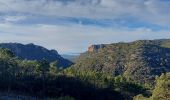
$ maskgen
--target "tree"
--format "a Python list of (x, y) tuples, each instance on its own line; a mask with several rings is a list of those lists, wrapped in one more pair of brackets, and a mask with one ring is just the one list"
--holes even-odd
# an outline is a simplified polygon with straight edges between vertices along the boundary
[(42, 79), (42, 93), (45, 94), (46, 90), (46, 79), (45, 81), (47, 72), (49, 72), (49, 68), (50, 68), (49, 62), (45, 59), (44, 59), (40, 61), (39, 61), (36, 67), (36, 70), (38, 74), (39, 74), (41, 79)]
[(42, 59), (44, 60), (39, 61), (37, 65), (36, 66), (36, 72), (40, 74), (41, 75), (45, 75), (46, 73), (47, 72), (48, 72), (50, 67), (49, 63), (46, 59)]
[(153, 91), (152, 99), (155, 100), (170, 100), (170, 73), (166, 73), (168, 74), (163, 74), (159, 77), (157, 78), (157, 82), (154, 90)]
[(49, 69), (51, 74), (57, 74), (58, 72), (58, 67), (57, 66), (58, 62), (56, 61), (52, 62), (50, 65), (50, 69)]
[(8, 49), (0, 48), (0, 58), (11, 58), (16, 56)]
[[(134, 100), (170, 100), (170, 72), (166, 74), (163, 74), (159, 77), (156, 79), (156, 84), (155, 89), (154, 89), (151, 97), (147, 98), (146, 98), (140, 94), (140, 95), (134, 97)], [(144, 98), (146, 99), (143, 99)]]

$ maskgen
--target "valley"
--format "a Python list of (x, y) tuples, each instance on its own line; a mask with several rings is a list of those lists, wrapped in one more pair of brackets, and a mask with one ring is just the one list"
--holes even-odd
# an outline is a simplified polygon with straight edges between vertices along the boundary
[(1, 49), (0, 50), (0, 89), (1, 93), (5, 95), (10, 96), (11, 93), (17, 95), (10, 98), (21, 98), (33, 98), (29, 100), (39, 100), (43, 99), (48, 100), (146, 100), (169, 100), (170, 90), (169, 74), (170, 70), (170, 40), (166, 39), (161, 40), (140, 40), (128, 43), (118, 43), (97, 45), (93, 45), (88, 48), (87, 52), (81, 53), (79, 57), (76, 57), (75, 63), (61, 57), (55, 50), (49, 50), (43, 47), (32, 44), (24, 45), (16, 43), (6, 43), (0, 44)]

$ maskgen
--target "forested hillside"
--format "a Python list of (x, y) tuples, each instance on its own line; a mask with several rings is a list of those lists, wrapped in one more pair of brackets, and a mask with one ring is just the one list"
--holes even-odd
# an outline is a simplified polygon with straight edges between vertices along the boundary
[[(93, 84), (87, 81), (83, 80), (83, 78), (69, 75), (62, 70), (57, 67), (56, 68), (57, 62), (49, 63), (48, 62), (48, 61), (44, 59), (40, 61), (36, 61), (22, 60), (15, 57), (15, 56), (10, 50), (6, 49), (0, 49), (0, 98), (6, 96), (4, 97), (9, 96), (10, 99), (10, 94), (23, 95), (27, 95), (25, 98), (21, 96), (16, 96), (15, 100), (19, 99), (24, 98), (23, 100), (27, 100), (29, 96), (39, 99), (52, 100), (91, 100), (89, 99), (98, 100), (108, 100), (112, 99), (123, 100), (123, 99), (122, 95), (118, 92), (105, 88), (101, 88), (97, 87)], [(4, 99), (7, 100), (9, 99)]]
[(170, 40), (139, 40), (141, 41), (137, 41), (129, 43), (124, 43), (104, 44), (97, 46), (98, 45), (90, 46), (88, 51), (82, 54), (77, 62), (72, 68), (78, 71), (91, 72), (98, 72), (109, 75), (114, 76), (122, 75), (123, 76), (127, 79), (133, 81), (141, 83), (150, 83), (154, 80), (156, 75), (161, 75), (161, 73), (165, 73), (170, 71)]
[(24, 45), (19, 43), (1, 43), (0, 46), (1, 48), (5, 48), (9, 49), (18, 57), (22, 59), (31, 60), (39, 60), (39, 61), (43, 59), (45, 59), (49, 61), (47, 62), (52, 62), (57, 61), (58, 63), (58, 67), (62, 67), (64, 68), (68, 67), (73, 64), (72, 62), (68, 60), (61, 57), (56, 50), (49, 50), (41, 46), (35, 45), (31, 43), (31, 44)]

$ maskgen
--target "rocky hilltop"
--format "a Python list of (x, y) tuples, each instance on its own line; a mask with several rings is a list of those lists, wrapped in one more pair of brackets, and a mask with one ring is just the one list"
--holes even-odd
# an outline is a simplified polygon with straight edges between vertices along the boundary
[(86, 71), (99, 72), (112, 75), (112, 76), (116, 76), (121, 75), (126, 77), (127, 79), (136, 81), (141, 82), (146, 82), (151, 81), (156, 77), (154, 76), (159, 75), (162, 73), (169, 72), (170, 70), (170, 40), (138, 40), (140, 41), (136, 41), (128, 43), (116, 43), (103, 45), (93, 45), (88, 48), (88, 51), (80, 55), (79, 59), (75, 65), (72, 67), (77, 69), (75, 70)]

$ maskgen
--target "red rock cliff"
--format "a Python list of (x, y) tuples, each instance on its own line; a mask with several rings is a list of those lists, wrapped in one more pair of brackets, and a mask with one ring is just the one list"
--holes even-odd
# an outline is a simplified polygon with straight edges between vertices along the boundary
[(88, 52), (98, 52), (98, 50), (105, 47), (105, 45), (103, 44), (99, 44), (101, 45), (92, 45), (88, 47)]

